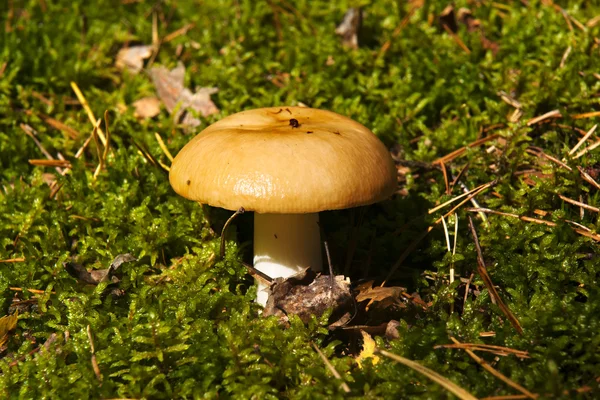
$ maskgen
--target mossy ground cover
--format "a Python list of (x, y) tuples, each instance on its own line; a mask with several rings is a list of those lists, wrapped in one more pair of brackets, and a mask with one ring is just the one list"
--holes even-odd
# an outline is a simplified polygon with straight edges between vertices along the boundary
[[(401, 159), (425, 163), (401, 167), (401, 191), (389, 201), (361, 210), (324, 213), (322, 218), (336, 270), (350, 276), (353, 282), (373, 279), (380, 284), (404, 251), (431, 225), (433, 230), (409, 252), (386, 285), (404, 286), (421, 297), (427, 307), (391, 305), (361, 324), (398, 319), (398, 340), (376, 337), (378, 346), (429, 367), (479, 397), (520, 394), (483, 369), (462, 350), (433, 347), (452, 341), (497, 345), (527, 351), (530, 358), (477, 353), (500, 372), (539, 396), (550, 398), (598, 398), (600, 369), (600, 311), (598, 239), (598, 188), (583, 173), (598, 175), (599, 151), (591, 151), (577, 158), (569, 152), (598, 119), (587, 114), (599, 108), (599, 8), (590, 2), (510, 1), (457, 1), (454, 8), (468, 7), (479, 27), (459, 22), (455, 33), (440, 26), (438, 17), (448, 4), (444, 1), (181, 1), (14, 1), (0, 4), (0, 261), (0, 283), (0, 316), (19, 310), (17, 328), (11, 331), (0, 354), (0, 397), (11, 398), (391, 398), (446, 398), (448, 392), (415, 371), (385, 358), (358, 366), (353, 357), (361, 348), (355, 334), (328, 332), (325, 318), (305, 324), (293, 318), (289, 329), (283, 329), (275, 318), (260, 318), (253, 283), (241, 262), (250, 254), (251, 215), (241, 216), (227, 236), (226, 258), (218, 259), (219, 240), (200, 206), (177, 196), (169, 186), (167, 172), (138, 150), (138, 145), (163, 164), (169, 162), (153, 134), (158, 131), (174, 154), (191, 138), (165, 111), (152, 120), (136, 120), (131, 103), (155, 92), (148, 75), (123, 72), (114, 67), (115, 55), (126, 44), (151, 43), (154, 16), (160, 38), (188, 26), (162, 45), (153, 62), (173, 68), (179, 60), (186, 66), (186, 86), (220, 88), (212, 98), (221, 111), (202, 120), (204, 125), (247, 108), (301, 103), (346, 114), (371, 128)], [(455, 255), (448, 251), (442, 224), (434, 223), (449, 207), (429, 215), (427, 210), (473, 188), (492, 181), (496, 184), (476, 197), (479, 206), (512, 215), (486, 214), (487, 220), (461, 206)], [(93, 141), (80, 158), (75, 158), (93, 127), (69, 84), (79, 85), (97, 118), (108, 110), (112, 140), (105, 166), (94, 179), (98, 158)], [(63, 263), (75, 262), (89, 269), (106, 269), (117, 255), (131, 253), (139, 260), (120, 265), (117, 283), (85, 284), (68, 272)], [(478, 271), (476, 249), (466, 221), (472, 215), (491, 281), (524, 330), (520, 335), (490, 296)], [(365, 10), (358, 49), (345, 48), (334, 31), (348, 7), (359, 5)], [(431, 163), (455, 150), (493, 134), (498, 137), (445, 162), (449, 183), (468, 165), (448, 194), (443, 173)], [(55, 159), (60, 154), (72, 165), (63, 176), (52, 167), (32, 166), (27, 160), (45, 158), (30, 136), (31, 131)], [(313, 348), (313, 343), (322, 350), (351, 389), (347, 395)], [(447, 220), (452, 244), (456, 219), (452, 213)], [(531, 119), (555, 110), (554, 117), (537, 122)], [(453, 264), (458, 279), (449, 285), (449, 270)], [(53, 127), (48, 116), (75, 131)], [(211, 211), (212, 223), (227, 216)], [(599, 140), (594, 134), (578, 151)], [(568, 201), (573, 200), (592, 206), (586, 210)]]

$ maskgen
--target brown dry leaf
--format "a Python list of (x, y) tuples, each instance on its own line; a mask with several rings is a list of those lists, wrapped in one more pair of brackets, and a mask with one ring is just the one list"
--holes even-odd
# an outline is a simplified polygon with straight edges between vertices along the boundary
[(135, 109), (134, 112), (134, 116), (139, 119), (149, 119), (157, 116), (160, 112), (161, 101), (155, 96), (151, 96), (149, 97), (145, 97), (134, 102), (132, 105)]
[(361, 332), (363, 339), (363, 349), (360, 353), (355, 359), (359, 366), (362, 370), (363, 366), (362, 363), (367, 359), (371, 359), (372, 364), (375, 365), (380, 361), (380, 357), (374, 354), (376, 349), (376, 344), (372, 337), (365, 331), (361, 330)]
[(17, 327), (18, 313), (13, 314), (5, 316), (0, 319), (0, 348), (4, 345), (8, 339), (9, 332)]
[(399, 304), (401, 295), (405, 292), (406, 289), (401, 287), (379, 287), (381, 286), (372, 287), (374, 281), (369, 281), (356, 287), (359, 293), (356, 297), (356, 301), (359, 302), (370, 300), (365, 309), (368, 311), (370, 306), (376, 301), (381, 302), (380, 307), (386, 308), (394, 304)]
[(475, 18), (470, 10), (466, 8), (460, 8), (457, 13), (457, 20), (466, 25), (468, 32), (473, 32), (479, 29), (481, 25), (481, 21)]
[(194, 93), (184, 87), (185, 67), (181, 62), (172, 71), (162, 66), (154, 67), (149, 70), (149, 74), (156, 88), (158, 96), (168, 110), (176, 121), (187, 127), (195, 127), (200, 125), (202, 122), (191, 113), (187, 112), (188, 108), (205, 117), (220, 111), (211, 100), (211, 95), (218, 92), (218, 88), (201, 88)]
[(134, 74), (139, 73), (143, 67), (144, 59), (151, 57), (153, 50), (153, 46), (145, 45), (138, 46), (135, 46), (122, 48), (117, 54), (115, 64), (116, 67), (121, 70), (127, 70)]
[(331, 287), (332, 280), (329, 275), (323, 275), (315, 276), (315, 272), (309, 268), (289, 278), (275, 278), (269, 289), (269, 297), (262, 316), (278, 315), (283, 323), (287, 323), (289, 314), (298, 315), (303, 322), (307, 323), (313, 315), (319, 317), (326, 311), (333, 308), (330, 320), (341, 320), (337, 325), (342, 325), (348, 321), (348, 310), (354, 309), (350, 289), (350, 283), (342, 276), (336, 276)]
[(77, 279), (85, 283), (95, 285), (109, 280), (110, 277), (114, 284), (119, 281), (116, 277), (111, 275), (124, 263), (138, 260), (132, 254), (127, 253), (125, 254), (120, 254), (114, 259), (109, 268), (89, 271), (82, 265), (74, 262), (65, 262), (64, 266), (68, 273)]
[(358, 32), (362, 24), (363, 12), (360, 8), (350, 8), (345, 14), (342, 21), (338, 27), (336, 28), (335, 33), (342, 36), (342, 44), (351, 48), (357, 49), (359, 45), (358, 40)]
[(445, 25), (454, 33), (458, 32), (458, 28), (456, 19), (456, 15), (454, 11), (454, 5), (449, 5), (439, 14), (438, 18), (439, 22), (442, 27)]

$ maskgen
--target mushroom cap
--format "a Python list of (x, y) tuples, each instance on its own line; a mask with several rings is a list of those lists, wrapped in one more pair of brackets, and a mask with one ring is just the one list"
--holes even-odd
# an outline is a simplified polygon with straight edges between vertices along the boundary
[(175, 157), (170, 170), (170, 184), (179, 195), (212, 206), (233, 210), (243, 207), (247, 210), (262, 213), (279, 213), (296, 214), (348, 208), (378, 202), (390, 196), (396, 189), (397, 173), (391, 156), (380, 140), (366, 127), (346, 117), (329, 111), (300, 107), (274, 107), (244, 111), (229, 116), (209, 126), (192, 139)]

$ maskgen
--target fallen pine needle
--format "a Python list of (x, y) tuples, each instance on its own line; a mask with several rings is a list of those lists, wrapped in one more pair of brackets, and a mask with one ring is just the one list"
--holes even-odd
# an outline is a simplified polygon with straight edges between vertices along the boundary
[(412, 241), (392, 267), (384, 280), (380, 286), (383, 287), (392, 276), (402, 263), (415, 248), (418, 244), (427, 234), (433, 230), (434, 226), (439, 224), (443, 218), (447, 217), (455, 212), (455, 211), (466, 203), (470, 201), (476, 196), (483, 191), (496, 184), (498, 180), (496, 180), (483, 185), (469, 192), (469, 196), (437, 220), (417, 237)]
[(456, 343), (454, 344), (448, 344), (438, 345), (434, 346), (435, 349), (442, 348), (467, 349), (471, 350), (488, 352), (496, 355), (503, 356), (514, 355), (519, 358), (530, 358), (527, 351), (518, 350), (505, 347), (501, 346), (491, 345), (476, 343)]
[(541, 122), (547, 119), (554, 118), (559, 118), (563, 117), (559, 110), (553, 110), (542, 115), (531, 119), (527, 122), (527, 126), (530, 126)]
[(443, 24), (443, 27), (446, 31), (466, 54), (471, 54), (471, 52), (469, 48), (468, 48), (457, 34), (453, 32), (447, 24)]
[[(78, 99), (80, 103), (86, 112), (91, 123), (95, 126), (98, 123), (86, 99), (76, 83), (72, 81), (70, 84)], [(98, 128), (98, 135), (103, 144), (106, 145), (106, 138), (104, 134), (100, 128)]]
[(83, 144), (77, 152), (74, 157), (78, 159), (79, 159), (91, 141), (93, 137), (93, 134), (89, 135)]
[(590, 145), (585, 148), (576, 154), (576, 155), (572, 158), (577, 159), (581, 157), (592, 150), (593, 150), (599, 146), (600, 146), (600, 140), (597, 140), (597, 141)]
[(106, 164), (106, 158), (107, 158), (110, 147), (110, 132), (109, 127), (108, 110), (105, 110), (104, 117), (105, 124), (106, 130), (106, 142), (102, 158), (104, 165)]
[(0, 263), (11, 263), (24, 262), (26, 259), (23, 257), (19, 257), (21, 258), (15, 258), (0, 260)]
[(96, 148), (97, 156), (99, 163), (94, 173), (93, 178), (95, 180), (100, 171), (102, 167), (103, 162), (102, 161), (102, 156), (100, 146), (98, 140), (98, 133), (99, 127), (101, 123), (101, 120), (98, 120), (96, 123), (92, 132), (92, 136), (94, 140)]
[(487, 183), (479, 186), (475, 188), (468, 192), (466, 192), (451, 199), (429, 210), (428, 209), (428, 214), (431, 214), (448, 205), (467, 196), (468, 196), (472, 193), (476, 192), (488, 185), (491, 183)]
[[(27, 288), (25, 289), (17, 287), (9, 287), (9, 290), (21, 292), (25, 290), (35, 294), (42, 294), (47, 293), (43, 290)], [(49, 292), (52, 294), (56, 294), (56, 292), (54, 291)]]
[(581, 147), (595, 131), (596, 130), (598, 125), (596, 124), (589, 130), (569, 152), (569, 155), (571, 155)]
[(596, 189), (600, 190), (600, 184), (597, 183), (588, 173), (587, 174), (583, 168), (578, 166), (579, 167), (577, 167), (583, 179), (594, 186)]
[(530, 147), (526, 149), (526, 152), (533, 155), (547, 159), (568, 170), (568, 171), (572, 171), (572, 168), (556, 158), (546, 153), (541, 149), (537, 147), (531, 146)]
[(54, 167), (67, 168), (71, 168), (71, 165), (69, 161), (65, 160), (59, 160), (51, 159), (53, 160), (37, 159), (29, 159), (29, 164), (36, 166), (47, 166)]
[(574, 119), (585, 119), (592, 118), (600, 116), (600, 111), (593, 111), (595, 112), (591, 112), (585, 113), (572, 115), (570, 116)]
[(173, 40), (174, 39), (179, 36), (186, 34), (188, 30), (192, 29), (195, 25), (194, 23), (190, 23), (186, 25), (165, 36), (162, 41), (162, 43), (166, 43)]
[(518, 320), (503, 301), (496, 289), (487, 271), (485, 263), (480, 245), (475, 227), (471, 217), (469, 215), (469, 226), (475, 245), (477, 253), (478, 271), (486, 286), (490, 294), (492, 302), (498, 305), (498, 306), (508, 319), (513, 327), (521, 334), (524, 332)]
[(452, 393), (460, 399), (465, 400), (477, 400), (477, 398), (467, 391), (441, 375), (434, 371), (416, 362), (387, 351), (386, 350), (376, 349), (377, 352), (418, 372), (430, 379)]
[(600, 209), (596, 207), (591, 206), (585, 203), (580, 202), (559, 194), (558, 196), (564, 201), (569, 203), (591, 211), (598, 212), (600, 212)]
[(90, 345), (92, 367), (98, 381), (102, 383), (102, 375), (97, 362), (95, 354), (95, 349), (92, 335), (90, 325), (87, 325), (87, 334)]
[(497, 134), (493, 134), (491, 135), (477, 140), (444, 156), (439, 158), (433, 162), (433, 164), (446, 163), (460, 156), (465, 153), (467, 149), (478, 146), (492, 140), (496, 139), (501, 135)]
[[(529, 398), (535, 399), (539, 396), (532, 393), (520, 385), (510, 379), (495, 369), (484, 360), (468, 349), (464, 347), (465, 352), (474, 360), (486, 370), (509, 386), (525, 395)], [(450, 338), (456, 345), (461, 343), (453, 337)]]
[[(541, 224), (546, 225), (552, 227), (557, 226), (557, 223), (550, 221), (542, 220), (530, 217), (522, 216), (515, 214), (502, 212), (485, 208), (468, 208), (464, 211), (473, 212), (482, 212), (499, 215), (510, 217), (517, 218), (523, 221)], [(592, 233), (590, 229), (585, 227), (581, 225), (569, 220), (565, 220), (565, 222), (579, 226), (581, 228), (575, 228), (574, 231), (579, 234), (590, 238), (596, 241), (600, 242), (600, 234)]]
[(317, 346), (312, 342), (311, 343), (312, 345), (315, 350), (321, 358), (329, 370), (336, 379), (341, 380), (342, 380), (341, 386), (343, 390), (347, 393), (350, 393), (351, 391), (349, 387), (346, 383), (347, 382), (343, 382), (341, 375), (339, 374), (335, 368), (327, 358)]
[(559, 68), (564, 68), (567, 59), (571, 52), (572, 48), (571, 46), (568, 46), (563, 55), (561, 61), (559, 65)]

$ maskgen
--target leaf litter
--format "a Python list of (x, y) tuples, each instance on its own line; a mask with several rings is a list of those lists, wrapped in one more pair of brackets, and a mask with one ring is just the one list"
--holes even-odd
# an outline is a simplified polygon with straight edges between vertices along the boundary
[(152, 57), (154, 47), (150, 45), (139, 45), (137, 46), (125, 47), (119, 50), (116, 57), (115, 66), (120, 70), (126, 70), (134, 74), (138, 74), (143, 68), (144, 64), (144, 60)]
[(88, 271), (83, 265), (75, 262), (65, 262), (64, 266), (68, 273), (78, 280), (88, 284), (97, 285), (102, 282), (110, 281), (117, 284), (119, 280), (114, 274), (121, 265), (128, 262), (136, 261), (138, 259), (127, 252), (126, 254), (121, 254), (116, 257), (108, 268)]
[(201, 121), (195, 114), (205, 117), (219, 112), (219, 110), (211, 99), (211, 95), (218, 92), (218, 88), (210, 87), (204, 87), (197, 89), (195, 93), (184, 86), (185, 70), (183, 63), (179, 62), (177, 66), (171, 70), (163, 66), (152, 67), (148, 72), (155, 86), (159, 98), (163, 103), (170, 114), (172, 114), (175, 121), (186, 127), (194, 128), (200, 125)]

